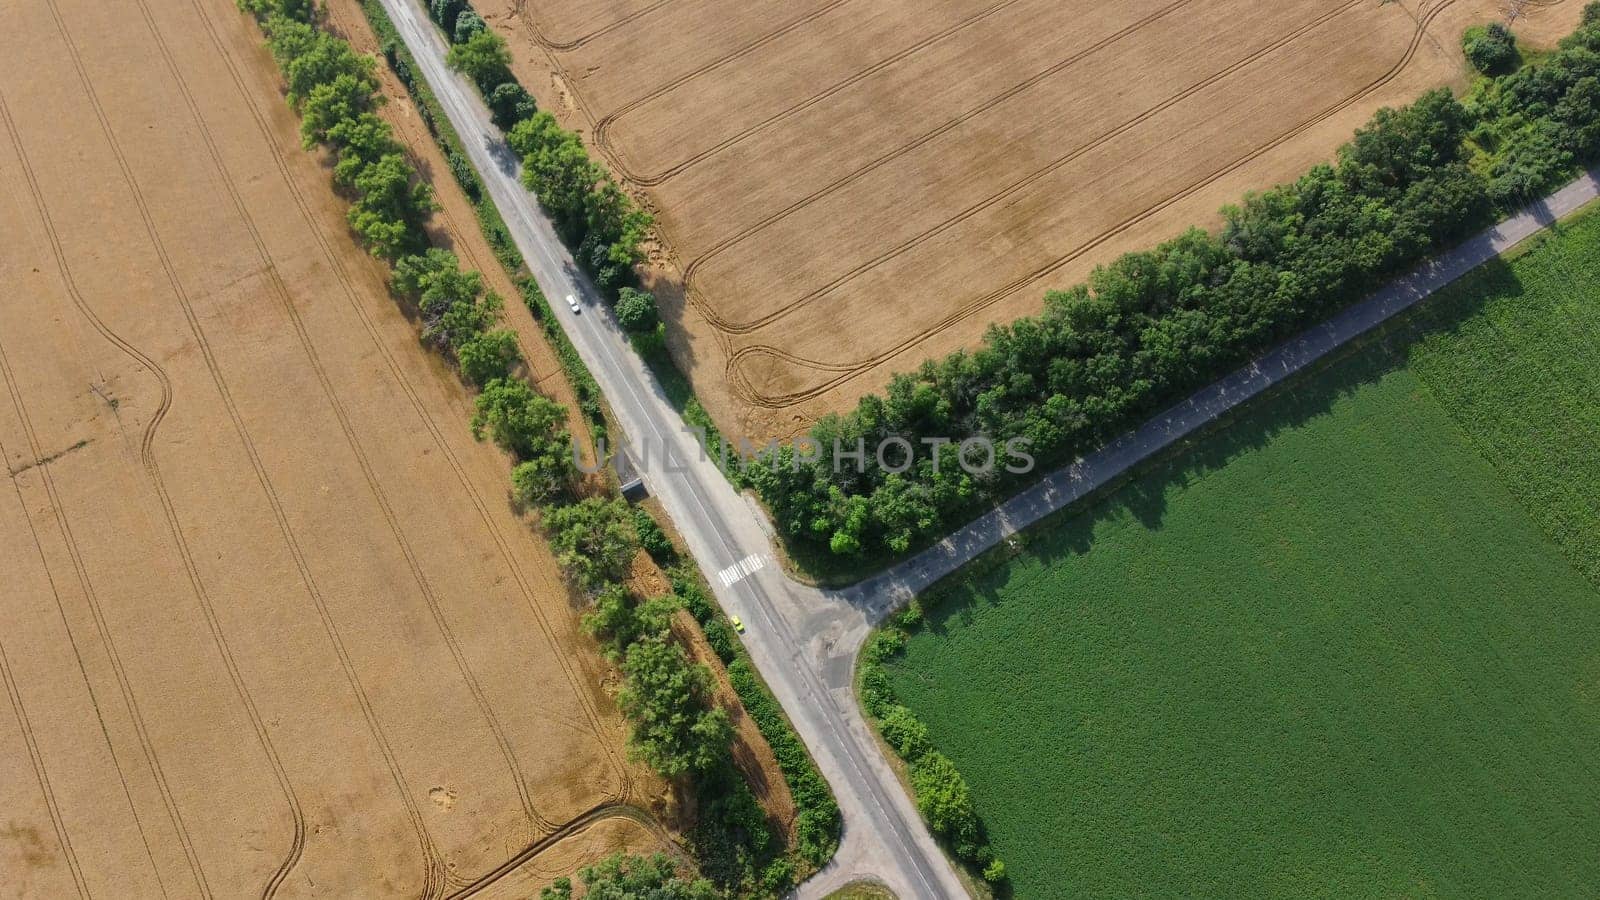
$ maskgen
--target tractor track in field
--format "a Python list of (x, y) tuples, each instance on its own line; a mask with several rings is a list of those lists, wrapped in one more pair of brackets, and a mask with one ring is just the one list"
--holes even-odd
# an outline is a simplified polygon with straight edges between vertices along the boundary
[[(253, 100), (245, 93), (255, 120), (265, 136), (277, 166), (301, 210), (310, 230), (337, 277), (350, 306), (354, 310), (398, 385), (429, 432), (435, 446), (449, 464), (487, 531), (494, 539), (498, 553), (517, 583), (519, 591), (526, 602), (585, 715), (590, 728), (622, 786), (607, 798), (613, 801), (624, 800), (632, 790), (632, 780), (619, 754), (601, 736), (604, 732), (599, 711), (584, 687), (591, 681), (579, 678), (562, 652), (555, 627), (546, 612), (537, 602), (530, 579), (504, 532), (495, 525), (485, 498), (472, 482), (459, 458), (449, 446), (437, 421), (427, 410), (411, 380), (407, 378), (387, 346), (381, 340), (371, 317), (361, 304), (353, 285), (353, 280), (329, 245), (321, 229), (315, 227), (303, 195), (289, 173), (287, 164), (275, 143), (270, 140), (270, 127)], [(230, 70), (244, 92), (238, 73), (229, 59)], [(228, 57), (218, 41), (219, 52), (226, 61)], [(198, 10), (201, 0), (191, 0)]]
[(749, 334), (790, 315), (859, 277), (1022, 191), (1063, 167), (1099, 149), (1108, 143), (1140, 127), (1159, 115), (1290, 45), (1344, 13), (1364, 7), (1367, 0), (1347, 0), (1344, 4), (1278, 38), (1271, 44), (1253, 52), (1127, 119), (1109, 130), (1071, 149), (1042, 166), (1016, 179), (985, 197), (895, 246), (889, 248), (768, 314), (746, 322), (724, 324), (725, 320), (711, 322), (729, 334)]
[[(249, 460), (303, 584), (317, 609), (324, 630), (335, 650), (348, 685), (361, 708), (368, 729), (379, 748), (407, 811), (424, 859), (423, 896), (438, 897), (444, 875), (444, 864), (407, 786), (391, 744), (370, 701), (322, 591), (311, 572), (310, 565), (288, 521), (284, 503), (270, 479), (257, 446), (244, 423), (215, 354), (157, 228), (147, 200), (129, 164), (56, 5), (56, 0), (46, 0), (66, 45), (82, 85), (96, 113), (99, 125), (130, 191), (170, 289), (179, 304), (208, 371)], [(274, 876), (263, 893), (282, 883), (282, 876)], [(279, 871), (286, 872), (298, 857), (293, 853)], [(193, 854), (186, 833), (183, 838), (188, 853)], [(182, 821), (174, 806), (172, 816)], [(211, 895), (201, 880), (203, 894)], [(200, 879), (197, 859), (192, 862)], [(154, 439), (151, 431), (145, 440)]]
[(695, 285), (700, 267), (710, 260), (754, 234), (816, 202), (841, 190), (870, 173), (968, 122), (1000, 104), (1132, 36), (1155, 22), (1191, 4), (1196, 0), (1176, 0), (1145, 17), (1061, 60), (892, 149), (748, 226), (720, 240), (696, 256), (684, 268), (685, 297), (713, 327), (725, 334), (738, 334), (760, 327), (759, 321), (747, 330), (746, 323), (734, 323), (723, 318)]
[(529, 14), (527, 0), (515, 0), (514, 9), (519, 19), (524, 22), (529, 34), (539, 46), (547, 50), (557, 52), (574, 50), (594, 39), (626, 25), (659, 9), (672, 4), (677, 0), (656, 0), (625, 16), (578, 37), (565, 40), (555, 40), (547, 37), (534, 21), (534, 17)]
[[(965, 303), (925, 329), (890, 348), (852, 363), (831, 363), (808, 359), (765, 344), (748, 345), (732, 353), (725, 366), (725, 373), (737, 396), (754, 406), (767, 409), (783, 409), (821, 395), (862, 372), (872, 368), (937, 335), (963, 319), (1010, 296), (1165, 209), (1356, 104), (1399, 76), (1414, 58), (1427, 34), (1428, 24), (1458, 0), (1442, 0), (1421, 17), (1406, 50), (1391, 68), (1362, 88), (1283, 133), (1123, 221), (1085, 243), (994, 290)], [(783, 394), (765, 394), (751, 384), (742, 367), (746, 360), (759, 356), (776, 359), (796, 367), (838, 374), (819, 385)]]
[(826, 87), (821, 91), (766, 118), (700, 152), (659, 172), (648, 174), (637, 173), (627, 163), (609, 138), (609, 132), (618, 120), (670, 92), (687, 79), (655, 90), (601, 117), (594, 125), (593, 140), (624, 180), (641, 187), (656, 186), (754, 135), (759, 133), (896, 64), (917, 55), (921, 51), (966, 29), (1023, 0), (1000, 0), (942, 30), (911, 45)]
[[(526, 815), (542, 828), (548, 824), (534, 809), (522, 772), (506, 735), (443, 612), (439, 598), (421, 568), (421, 564), (362, 445), (281, 274), (279, 264), (265, 244), (259, 228), (242, 197), (213, 138), (197, 102), (145, 0), (136, 0), (173, 81), (177, 86), (235, 214), (248, 233), (257, 258), (311, 368), (375, 501), (439, 632), (451, 654), (453, 662), (496, 741), (516, 787)], [(297, 196), (297, 204), (308, 231), (317, 228)], [(260, 133), (264, 143), (272, 145), (273, 136), (263, 128)], [(269, 885), (267, 896), (275, 892), (281, 880)], [(375, 344), (378, 336), (370, 334)]]

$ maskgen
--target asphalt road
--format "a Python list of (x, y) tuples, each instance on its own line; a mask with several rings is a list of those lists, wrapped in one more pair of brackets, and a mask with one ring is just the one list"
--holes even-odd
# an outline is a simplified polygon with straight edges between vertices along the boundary
[[(881, 880), (903, 898), (961, 897), (967, 895), (883, 756), (856, 704), (851, 686), (855, 657), (875, 622), (925, 588), (1018, 531), (1096, 489), (1448, 283), (1600, 195), (1600, 182), (1592, 172), (1522, 215), (1509, 219), (1364, 302), (1297, 337), (1091, 455), (1055, 473), (916, 556), (873, 578), (841, 591), (823, 591), (788, 580), (774, 561), (769, 524), (759, 510), (731, 487), (682, 421), (518, 177), (518, 166), (470, 83), (445, 67), (445, 40), (415, 0), (381, 0), (456, 130), (556, 315), (605, 394), (647, 485), (671, 517), (724, 609), (746, 622), (745, 645), (835, 792), (844, 816), (845, 834), (836, 859), (797, 891), (799, 897), (821, 897), (858, 876)], [(568, 294), (578, 298), (582, 312), (573, 315), (564, 304)]]

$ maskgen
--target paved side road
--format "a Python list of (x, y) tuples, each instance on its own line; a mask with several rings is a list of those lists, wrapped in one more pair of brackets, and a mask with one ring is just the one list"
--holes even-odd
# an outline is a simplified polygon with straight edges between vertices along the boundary
[(1473, 269), (1512, 248), (1600, 196), (1599, 167), (1523, 211), (1472, 238), (1359, 303), (1291, 339), (1075, 463), (1053, 473), (916, 556), (843, 592), (875, 620), (903, 604), (927, 587), (1010, 536), (1104, 486), (1171, 445), (1198, 432), (1224, 414), (1291, 377), (1347, 343), (1405, 311)]
[[(504, 144), (472, 86), (443, 64), (447, 46), (416, 0), (381, 0), (447, 114), (562, 325), (604, 392), (646, 482), (673, 520), (724, 609), (746, 622), (745, 645), (838, 797), (845, 825), (837, 858), (796, 892), (800, 898), (820, 898), (858, 876), (882, 880), (902, 898), (956, 898), (966, 893), (888, 764), (853, 698), (852, 679), (856, 655), (874, 624), (894, 608), (1014, 533), (1073, 502), (1424, 298), (1444, 285), (1600, 195), (1600, 180), (1591, 172), (1527, 212), (1509, 219), (1368, 300), (1291, 340), (1089, 456), (1055, 473), (916, 556), (862, 583), (840, 591), (823, 591), (791, 581), (775, 565), (768, 524), (756, 508), (735, 492), (698, 445), (563, 245), (537, 203), (518, 181), (519, 162)], [(578, 297), (582, 312), (572, 315), (563, 300)]]

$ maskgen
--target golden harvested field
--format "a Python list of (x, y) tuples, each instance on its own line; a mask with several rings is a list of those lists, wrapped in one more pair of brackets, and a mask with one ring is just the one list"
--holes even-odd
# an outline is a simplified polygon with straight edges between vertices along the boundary
[[(658, 850), (667, 836), (636, 806), (650, 803), (661, 786), (625, 760), (621, 717), (600, 687), (603, 664), (583, 635), (552, 554), (507, 505), (507, 461), (468, 433), (469, 397), (388, 298), (382, 269), (352, 244), (324, 165), (304, 151), (258, 32), (231, 0), (51, 0), (0, 6), (0, 453), (7, 469), (0, 515), (0, 897), (439, 896), (472, 886), (529, 885), (615, 849)], [(471, 214), (447, 191), (446, 209), (468, 228)]]
[[(1129, 0), (1113, 3), (1035, 0), (485, 0), (477, 5), (511, 41), (523, 80), (548, 108), (561, 109), (655, 210), (664, 242), (658, 288), (675, 323), (676, 352), (723, 427), (755, 437), (792, 432), (931, 357), (977, 343), (986, 325), (1038, 311), (1045, 290), (1079, 282), (1095, 265), (1198, 225), (1215, 225), (1217, 209), (1245, 193), (1295, 176), (1332, 151), (1381, 105), (1406, 102), (1430, 87), (1467, 81), (1458, 38), (1466, 25), (1505, 16), (1503, 0)], [(1532, 0), (1516, 25), (1524, 41), (1552, 40), (1576, 24), (1579, 0)]]

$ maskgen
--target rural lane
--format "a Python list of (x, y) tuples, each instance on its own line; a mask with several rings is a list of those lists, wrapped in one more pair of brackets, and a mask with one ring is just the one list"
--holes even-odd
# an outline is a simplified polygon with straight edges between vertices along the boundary
[[(735, 490), (701, 449), (697, 433), (687, 428), (518, 176), (519, 166), (469, 81), (447, 69), (445, 41), (416, 0), (381, 0), (446, 113), (566, 333), (600, 385), (645, 482), (673, 520), (724, 609), (747, 623), (743, 642), (836, 794), (844, 819), (844, 836), (836, 858), (796, 892), (800, 898), (820, 897), (862, 876), (883, 882), (903, 898), (965, 897), (960, 881), (925, 826), (861, 714), (852, 687), (856, 655), (875, 622), (926, 588), (1018, 531), (1079, 499), (1424, 298), (1446, 284), (1600, 195), (1600, 178), (1590, 172), (1528, 211), (1506, 220), (1344, 312), (1292, 339), (1069, 467), (1058, 470), (995, 509), (885, 572), (843, 590), (822, 590), (793, 582), (774, 561), (771, 527), (761, 510)], [(572, 315), (563, 301), (576, 295), (583, 311)]]
[[(537, 201), (518, 181), (519, 166), (471, 84), (445, 65), (445, 41), (416, 0), (381, 0), (453, 126), (567, 334), (603, 390), (645, 482), (664, 507), (707, 576), (721, 606), (747, 623), (744, 644), (838, 797), (846, 830), (837, 860), (800, 890), (801, 896), (822, 896), (825, 887), (858, 872), (882, 880), (904, 898), (960, 897), (966, 893), (876, 744), (853, 699), (850, 682), (853, 654), (871, 625), (864, 611), (851, 606), (844, 595), (822, 593), (789, 581), (775, 564), (766, 522), (701, 451), (698, 436), (687, 428), (560, 240)], [(564, 301), (569, 294), (579, 298), (583, 312), (571, 314)]]

